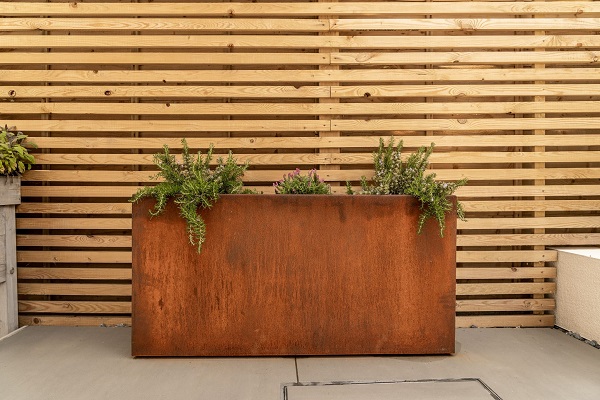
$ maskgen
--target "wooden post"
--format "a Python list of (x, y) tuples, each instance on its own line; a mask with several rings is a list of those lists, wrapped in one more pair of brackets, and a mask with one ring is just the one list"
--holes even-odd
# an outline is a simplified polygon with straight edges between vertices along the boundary
[[(339, 164), (333, 164), (330, 159), (329, 163), (319, 165), (319, 172), (322, 178), (330, 180), (331, 176), (325, 171), (337, 170), (341, 169)], [(331, 129), (328, 131), (323, 131), (319, 132), (319, 137), (337, 137), (341, 136), (341, 131), (332, 131)], [(340, 102), (339, 98), (328, 97), (330, 98), (319, 98), (319, 103), (334, 104), (339, 104)], [(340, 69), (339, 65), (332, 65), (331, 62), (327, 65), (320, 65), (318, 70), (336, 71)], [(322, 154), (330, 154), (332, 155), (340, 153), (340, 148), (327, 148), (325, 149), (319, 149), (318, 152)], [(320, 48), (318, 53), (323, 53), (330, 54), (339, 51), (339, 48), (326, 47), (328, 48)], [(318, 119), (330, 121), (340, 116), (329, 114), (325, 115), (320, 115)], [(330, 31), (320, 33), (319, 36), (339, 36), (339, 32)], [(328, 86), (330, 87), (339, 85), (339, 82), (320, 82), (318, 86)], [(320, 15), (319, 18), (321, 19), (330, 21), (339, 16), (333, 15)], [(340, 182), (327, 182), (333, 187), (340, 186)], [(317, 0), (320, 2), (327, 2), (331, 3), (338, 2), (338, 0)]]
[(20, 203), (20, 177), (0, 177), (0, 178), (0, 337), (4, 336), (18, 328), (17, 289), (16, 239), (15, 206)]
[[(533, 212), (535, 218), (543, 218), (547, 215), (544, 210), (537, 210)], [(546, 168), (545, 162), (534, 162), (534, 169), (541, 170)], [(545, 186), (547, 180), (543, 179), (534, 179), (534, 186)], [(539, 153), (543, 153), (547, 150), (545, 146), (534, 146), (534, 152)], [(533, 132), (534, 135), (545, 135), (547, 130), (540, 129), (535, 129)], [(545, 96), (534, 96), (534, 102), (545, 102), (546, 98)], [(534, 234), (545, 234), (546, 230), (543, 228), (534, 228)], [(545, 267), (546, 265), (544, 261), (534, 262), (532, 267)], [(534, 69), (545, 69), (545, 64), (541, 63), (534, 63)], [(546, 245), (536, 245), (532, 247), (535, 250), (546, 250)], [(547, 296), (543, 294), (535, 294), (531, 297), (535, 299), (542, 299)], [(534, 118), (545, 118), (547, 114), (543, 113), (535, 113)], [(542, 36), (546, 34), (546, 31), (536, 31), (533, 33), (537, 36)], [(544, 200), (547, 198), (543, 196), (534, 196), (535, 200)], [(538, 283), (543, 283), (545, 279), (534, 279), (533, 282)], [(535, 84), (543, 85), (547, 82), (541, 81), (536, 80)], [(544, 311), (534, 311), (534, 314), (541, 315), (545, 313)], [(537, 47), (536, 52), (542, 52), (546, 50), (538, 48)]]

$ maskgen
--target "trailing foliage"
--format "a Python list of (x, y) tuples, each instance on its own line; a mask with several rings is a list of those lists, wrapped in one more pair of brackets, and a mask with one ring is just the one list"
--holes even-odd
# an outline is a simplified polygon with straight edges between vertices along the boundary
[(331, 194), (331, 189), (330, 185), (325, 183), (322, 179), (319, 178), (315, 169), (310, 170), (308, 176), (301, 176), (298, 168), (293, 172), (283, 176), (283, 179), (273, 184), (276, 194)]
[(164, 153), (154, 154), (154, 163), (160, 169), (154, 180), (162, 177), (163, 181), (154, 186), (141, 188), (129, 201), (136, 202), (145, 197), (153, 197), (157, 200), (154, 209), (150, 211), (151, 216), (156, 216), (163, 212), (168, 201), (171, 197), (178, 204), (181, 216), (186, 220), (189, 241), (193, 245), (198, 245), (199, 253), (205, 240), (206, 230), (205, 223), (198, 211), (199, 206), (204, 209), (209, 208), (216, 202), (220, 194), (235, 194), (244, 192), (243, 183), (241, 179), (248, 165), (238, 165), (230, 151), (226, 161), (219, 157), (215, 170), (211, 170), (209, 166), (213, 152), (212, 143), (204, 159), (199, 151), (195, 157), (190, 154), (187, 142), (183, 139), (182, 163), (178, 163), (174, 155), (170, 154), (168, 145), (163, 146)]
[[(445, 228), (445, 214), (453, 210), (453, 203), (447, 198), (460, 187), (467, 183), (467, 179), (462, 179), (456, 182), (440, 182), (435, 180), (435, 173), (425, 174), (429, 164), (428, 160), (433, 151), (434, 143), (427, 147), (421, 147), (415, 153), (411, 154), (404, 163), (401, 158), (402, 140), (395, 148), (393, 137), (386, 146), (384, 141), (380, 138), (379, 148), (374, 154), (374, 162), (375, 172), (371, 186), (363, 175), (361, 182), (362, 190), (359, 194), (386, 195), (411, 195), (417, 198), (421, 204), (421, 212), (418, 223), (418, 230), (420, 234), (427, 219), (434, 218), (438, 221), (441, 237)], [(465, 219), (462, 204), (457, 202), (456, 207), (457, 214), (461, 221)], [(347, 183), (347, 194), (354, 194), (349, 183)]]
[[(15, 132), (15, 127), (10, 128), (6, 125), (2, 128), (0, 128), (0, 175), (13, 176), (21, 175), (26, 171), (31, 169), (32, 165), (36, 163), (34, 158), (23, 145), (28, 136), (18, 131)], [(36, 145), (30, 144), (34, 147)]]

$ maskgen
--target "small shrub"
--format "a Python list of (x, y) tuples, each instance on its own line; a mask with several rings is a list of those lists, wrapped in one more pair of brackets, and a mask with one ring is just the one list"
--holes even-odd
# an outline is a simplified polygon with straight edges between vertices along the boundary
[[(395, 148), (393, 137), (386, 146), (382, 138), (380, 139), (379, 148), (374, 154), (374, 162), (375, 172), (371, 186), (363, 175), (361, 182), (362, 190), (359, 194), (384, 195), (412, 195), (421, 202), (421, 211), (418, 224), (418, 230), (420, 234), (427, 219), (434, 218), (438, 221), (441, 237), (445, 228), (445, 215), (454, 208), (448, 197), (460, 187), (467, 183), (467, 179), (462, 179), (456, 182), (437, 182), (435, 173), (425, 174), (429, 164), (428, 160), (434, 148), (434, 142), (428, 147), (421, 147), (414, 153), (410, 155), (406, 162), (401, 160), (402, 140)], [(457, 202), (456, 209), (458, 216), (461, 220), (465, 219), (462, 203)], [(351, 186), (347, 182), (347, 194), (354, 194)]]
[(179, 207), (181, 215), (186, 221), (189, 242), (193, 245), (197, 244), (199, 254), (205, 240), (206, 230), (205, 222), (197, 211), (199, 207), (204, 209), (209, 208), (217, 201), (220, 194), (235, 194), (244, 192), (243, 183), (241, 179), (248, 165), (238, 165), (230, 151), (226, 161), (219, 157), (215, 170), (211, 170), (209, 165), (212, 158), (213, 146), (211, 145), (204, 159), (199, 151), (196, 157), (190, 155), (187, 143), (183, 138), (182, 164), (177, 162), (175, 156), (170, 154), (168, 146), (163, 147), (164, 153), (154, 154), (154, 163), (160, 170), (154, 179), (162, 178), (165, 180), (154, 186), (141, 188), (132, 198), (130, 202), (136, 202), (145, 197), (153, 197), (157, 200), (154, 209), (149, 212), (153, 217), (162, 213), (169, 199), (172, 198)]
[(293, 172), (283, 176), (283, 179), (273, 184), (276, 194), (331, 194), (331, 187), (318, 177), (316, 170), (312, 169), (307, 176), (300, 175), (300, 171), (297, 167)]
[(17, 176), (22, 174), (26, 171), (31, 169), (32, 165), (36, 163), (34, 158), (23, 145), (28, 136), (18, 131), (15, 132), (15, 127), (10, 127), (6, 126), (0, 130), (0, 175), (5, 176)]

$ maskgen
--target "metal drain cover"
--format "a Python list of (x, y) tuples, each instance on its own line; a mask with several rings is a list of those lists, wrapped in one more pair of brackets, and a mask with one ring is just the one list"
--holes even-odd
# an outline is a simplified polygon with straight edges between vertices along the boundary
[(502, 400), (489, 387), (480, 380), (475, 378), (466, 378), (462, 379), (426, 380), (382, 382), (320, 382), (288, 384), (283, 387), (283, 400), (369, 400), (373, 399), (382, 400), (398, 400), (402, 399), (421, 400)]

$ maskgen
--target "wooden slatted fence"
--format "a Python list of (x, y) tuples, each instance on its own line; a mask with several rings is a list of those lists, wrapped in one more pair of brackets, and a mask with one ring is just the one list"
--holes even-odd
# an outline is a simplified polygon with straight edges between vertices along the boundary
[(436, 150), (431, 160), (439, 179), (454, 180), (467, 176), (471, 183), (459, 190), (469, 221), (459, 223), (457, 285), (457, 326), (552, 326), (556, 269), (544, 265), (557, 257), (550, 245), (600, 245), (600, 1), (238, 1), (122, 1), (78, 2), (0, 1), (0, 122), (15, 126), (35, 138), (38, 167), (23, 177), (23, 204), (18, 207), (18, 259), (20, 324), (46, 325), (130, 324), (131, 266), (131, 205), (126, 201), (154, 172), (151, 156), (165, 144), (177, 150), (184, 136), (194, 150), (205, 150), (212, 142), (219, 153), (232, 149), (240, 160), (252, 163), (245, 182), (261, 191), (272, 192), (271, 183), (295, 167), (320, 169), (320, 174), (341, 193), (346, 179), (356, 184), (362, 175), (371, 176), (371, 154), (381, 137), (401, 137), (408, 151), (435, 141)]

